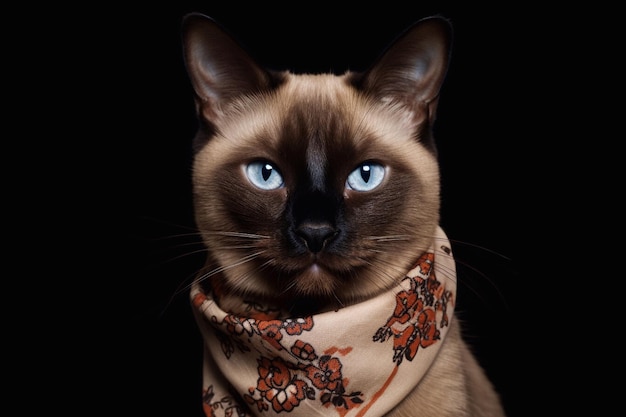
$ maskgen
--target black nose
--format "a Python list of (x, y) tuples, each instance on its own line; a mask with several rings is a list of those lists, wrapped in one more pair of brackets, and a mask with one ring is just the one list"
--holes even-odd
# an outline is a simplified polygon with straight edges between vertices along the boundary
[(296, 234), (304, 240), (309, 250), (314, 253), (317, 253), (321, 251), (327, 243), (335, 237), (337, 233), (336, 229), (327, 223), (317, 223), (307, 222), (300, 225), (296, 230)]

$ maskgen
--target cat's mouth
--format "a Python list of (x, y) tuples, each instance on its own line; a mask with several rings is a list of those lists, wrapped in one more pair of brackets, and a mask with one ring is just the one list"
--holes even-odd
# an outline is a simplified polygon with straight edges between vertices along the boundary
[(309, 253), (294, 257), (285, 257), (280, 260), (277, 266), (291, 278), (289, 279), (298, 281), (309, 279), (319, 283), (321, 281), (341, 282), (346, 280), (348, 275), (354, 275), (354, 272), (367, 266), (372, 260), (367, 258), (361, 254), (353, 254), (356, 256), (341, 256), (328, 251), (323, 251), (318, 253)]
[[(326, 297), (333, 297), (342, 292), (341, 288), (345, 285), (350, 276), (354, 276), (354, 269), (362, 265), (348, 265), (349, 262), (337, 260), (333, 258), (314, 256), (306, 262), (304, 262), (297, 268), (292, 269), (288, 274), (288, 286), (291, 292), (300, 295), (328, 298)], [(346, 270), (348, 267), (353, 273), (349, 274)]]
[[(304, 258), (293, 259), (288, 262), (287, 268), (291, 270), (290, 275), (295, 276), (305, 275), (311, 277), (326, 275), (330, 277), (338, 277), (342, 275), (342, 270), (345, 270), (347, 265), (351, 263), (344, 259), (339, 259), (335, 256), (332, 256), (328, 254), (310, 254)], [(350, 267), (354, 267), (356, 265), (350, 265)]]

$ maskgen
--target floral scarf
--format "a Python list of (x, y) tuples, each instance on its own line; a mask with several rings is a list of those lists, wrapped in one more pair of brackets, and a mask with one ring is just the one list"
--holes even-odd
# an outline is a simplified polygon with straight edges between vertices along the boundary
[(197, 283), (192, 287), (191, 297), (194, 310), (205, 344), (202, 405), (206, 416), (309, 416), (313, 415), (345, 417), (382, 416), (396, 406), (419, 382), (436, 356), (453, 315), (456, 286), (456, 273), (449, 240), (439, 227), (433, 246), (423, 254), (397, 287), (372, 299), (337, 310), (303, 317), (284, 318), (264, 312), (243, 317), (222, 311), (210, 294), (204, 294)]

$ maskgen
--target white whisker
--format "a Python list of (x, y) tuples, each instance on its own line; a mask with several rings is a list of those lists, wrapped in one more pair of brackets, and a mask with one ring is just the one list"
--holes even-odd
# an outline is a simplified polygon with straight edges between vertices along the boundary
[(268, 239), (271, 237), (264, 235), (238, 232), (220, 231), (213, 231), (211, 232), (207, 232), (207, 234), (218, 235), (223, 236), (243, 238), (256, 239)]
[[(197, 277), (194, 282), (201, 282), (215, 275), (239, 266), (255, 259), (260, 255), (264, 253), (265, 250), (257, 252), (247, 255), (239, 260), (239, 261), (229, 265), (221, 266), (203, 274)], [(189, 289), (193, 283), (193, 282), (184, 287), (182, 291)]]
[(378, 242), (399, 241), (408, 241), (412, 238), (411, 237), (407, 235), (391, 235), (387, 236), (369, 236), (364, 239), (379, 241)]

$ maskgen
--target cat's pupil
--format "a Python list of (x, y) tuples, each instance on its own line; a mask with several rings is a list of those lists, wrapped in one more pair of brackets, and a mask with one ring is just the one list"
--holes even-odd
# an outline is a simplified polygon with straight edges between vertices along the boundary
[(265, 164), (262, 169), (262, 176), (265, 181), (267, 181), (270, 176), (271, 176), (273, 168), (270, 164)]
[(371, 174), (369, 165), (363, 165), (361, 168), (361, 176), (362, 178), (366, 183), (369, 182), (370, 176)]

